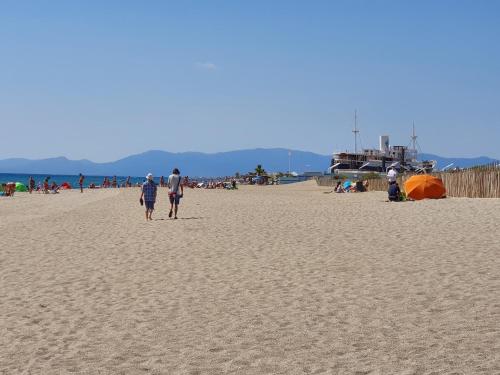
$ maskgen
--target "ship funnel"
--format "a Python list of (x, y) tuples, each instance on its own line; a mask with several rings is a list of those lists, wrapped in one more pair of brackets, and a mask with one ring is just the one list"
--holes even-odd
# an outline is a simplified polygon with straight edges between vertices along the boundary
[(379, 137), (380, 146), (380, 151), (384, 153), (387, 153), (389, 150), (389, 136), (385, 135), (383, 135)]

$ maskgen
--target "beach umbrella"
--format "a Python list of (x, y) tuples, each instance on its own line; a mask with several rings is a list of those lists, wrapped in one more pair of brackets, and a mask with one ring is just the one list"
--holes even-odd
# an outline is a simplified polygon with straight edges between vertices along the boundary
[(352, 184), (350, 180), (346, 180), (343, 185), (344, 189), (348, 189), (351, 185)]
[(65, 189), (70, 189), (72, 188), (70, 184), (67, 182), (63, 182), (61, 185), (62, 188)]
[(446, 190), (441, 179), (435, 177), (430, 175), (416, 175), (411, 177), (406, 181), (404, 185), (407, 197), (411, 198), (415, 200), (419, 200), (428, 198), (433, 199), (437, 199), (441, 198), (445, 196)]
[(15, 190), (18, 192), (24, 192), (28, 191), (27, 187), (23, 184), (19, 182), (16, 182), (15, 185)]

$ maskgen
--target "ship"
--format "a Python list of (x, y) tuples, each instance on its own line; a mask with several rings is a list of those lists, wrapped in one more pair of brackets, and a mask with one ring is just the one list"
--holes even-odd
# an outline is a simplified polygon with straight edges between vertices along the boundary
[(328, 170), (331, 174), (342, 175), (350, 175), (354, 177), (365, 174), (374, 173), (380, 174), (385, 173), (391, 168), (395, 168), (400, 173), (408, 172), (415, 173), (429, 173), (434, 171), (437, 163), (433, 160), (428, 160), (418, 161), (417, 138), (414, 124), (411, 139), (412, 146), (390, 145), (389, 136), (384, 134), (379, 137), (379, 149), (362, 149), (359, 153), (357, 149), (357, 140), (359, 131), (357, 127), (357, 113), (355, 113), (354, 129), (353, 131), (355, 139), (355, 152), (340, 152), (334, 153), (331, 160), (331, 164)]

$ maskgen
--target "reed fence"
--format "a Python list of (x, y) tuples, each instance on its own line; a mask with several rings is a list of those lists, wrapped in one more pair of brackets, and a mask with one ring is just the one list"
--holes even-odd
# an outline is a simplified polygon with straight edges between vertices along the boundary
[(332, 175), (328, 175), (324, 176), (316, 177), (315, 179), (318, 185), (318, 186), (331, 187), (335, 187), (338, 181), (342, 181), (342, 179)]
[[(440, 172), (432, 173), (433, 176), (440, 178), (443, 182), (446, 189), (447, 196), (452, 197), (487, 198), (500, 198), (500, 168), (494, 169), (471, 169), (449, 172)], [(368, 189), (374, 191), (387, 191), (387, 181), (383, 178), (379, 179), (372, 179), (368, 180)], [(405, 181), (412, 175), (405, 175), (398, 178), (398, 182), (402, 188)]]
[[(489, 165), (474, 167), (466, 169), (432, 173), (432, 175), (442, 179), (447, 192), (447, 196), (452, 197), (487, 198), (500, 198), (500, 164), (493, 163)], [(373, 178), (367, 179), (368, 183), (368, 190), (373, 191), (386, 191), (388, 187), (386, 178)], [(335, 186), (340, 179), (333, 176), (323, 176), (316, 179), (319, 186)], [(398, 177), (398, 182), (401, 187), (404, 187), (404, 182), (413, 175), (406, 174)]]

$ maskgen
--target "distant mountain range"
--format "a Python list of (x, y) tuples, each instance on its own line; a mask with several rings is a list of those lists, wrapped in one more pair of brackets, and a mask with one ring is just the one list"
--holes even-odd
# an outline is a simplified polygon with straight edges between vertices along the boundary
[(493, 163), (498, 161), (497, 159), (493, 159), (485, 156), (476, 157), (472, 158), (458, 158), (444, 157), (432, 154), (422, 153), (418, 155), (418, 160), (433, 160), (437, 161), (437, 167), (440, 169), (444, 168), (451, 164), (452, 164), (451, 168), (457, 167), (461, 168), (465, 168)]
[[(261, 164), (265, 170), (271, 172), (288, 171), (289, 150), (280, 148), (271, 149), (251, 149), (209, 154), (194, 152), (173, 153), (155, 150), (129, 156), (113, 162), (97, 163), (87, 160), (70, 160), (64, 157), (35, 160), (16, 158), (0, 160), (0, 173), (63, 174), (61, 175), (82, 173), (88, 175), (101, 175), (142, 176), (149, 172), (157, 176), (169, 174), (174, 167), (178, 167), (183, 175), (192, 176), (222, 176), (233, 175), (237, 172), (243, 174), (253, 170), (257, 164)], [(291, 170), (300, 173), (306, 171), (326, 171), (330, 164), (331, 156), (296, 150), (291, 150)], [(467, 167), (495, 162), (495, 160), (487, 157), (469, 158), (446, 158), (431, 154), (420, 154), (420, 159), (436, 160), (440, 169), (452, 163), (458, 167)]]

